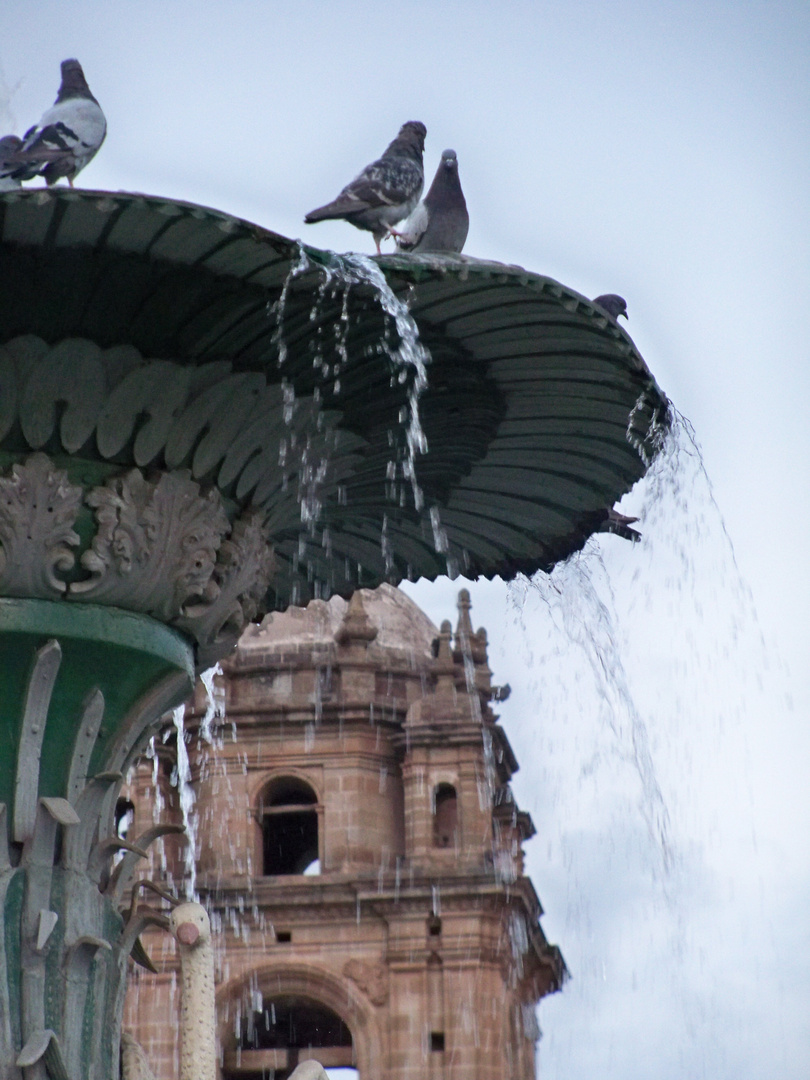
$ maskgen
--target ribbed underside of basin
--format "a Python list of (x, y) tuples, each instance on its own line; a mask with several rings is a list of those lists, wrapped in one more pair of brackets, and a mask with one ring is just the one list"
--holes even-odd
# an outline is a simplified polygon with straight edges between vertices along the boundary
[[(212, 416), (172, 467), (188, 468), (202, 485), (218, 485), (230, 516), (255, 505), (268, 517), (278, 562), (271, 607), (388, 581), (453, 572), (489, 576), (548, 568), (580, 547), (605, 520), (607, 510), (642, 476), (668, 422), (667, 402), (627, 334), (587, 299), (549, 279), (518, 268), (457, 256), (383, 256), (374, 260), (415, 320), (430, 358), (417, 412), (429, 449), (415, 459), (416, 484), (408, 478), (407, 445), (416, 369), (395, 358), (400, 336), (362, 267), (212, 210), (156, 197), (67, 190), (11, 192), (0, 197), (0, 344), (33, 334), (51, 346), (70, 338), (88, 339), (104, 350), (133, 345), (144, 364), (153, 358), (221, 373), (258, 373), (286, 402), (267, 423), (267, 445), (284, 457), (284, 475), (273, 490), (223, 473), (222, 459), (195, 452), (224, 417)], [(135, 419), (126, 445), (106, 457), (95, 432), (71, 455), (76, 461), (166, 469), (166, 446), (183, 443), (171, 432), (141, 461), (134, 450), (147, 413)], [(17, 423), (0, 443), (5, 462), (31, 449)], [(42, 449), (55, 457), (65, 452), (57, 434)], [(323, 450), (318, 441), (325, 429), (337, 433)], [(188, 402), (179, 402), (176, 423), (181, 423)]]

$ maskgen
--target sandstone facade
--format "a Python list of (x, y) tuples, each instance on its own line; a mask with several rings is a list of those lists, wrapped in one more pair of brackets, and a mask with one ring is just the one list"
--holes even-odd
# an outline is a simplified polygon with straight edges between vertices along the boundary
[[(367, 1080), (534, 1080), (537, 1001), (561, 986), (566, 970), (558, 949), (548, 944), (538, 922), (543, 909), (523, 868), (522, 842), (533, 834), (532, 822), (513, 802), (508, 781), (518, 764), (491, 707), (501, 692), (492, 687), (484, 631), (473, 632), (468, 594), (460, 592), (458, 625), (437, 629), (403, 593), (385, 585), (375, 592), (358, 591), (349, 604), (338, 598), (275, 615), (249, 630), (215, 682), (225, 713), (215, 722), (213, 746), (198, 735), (208, 704), (201, 692), (185, 714), (196, 827), (196, 887), (218, 930), (218, 1009), (224, 1078), (284, 1080), (297, 1062), (315, 1056), (327, 1067), (353, 1067)], [(176, 1076), (177, 970), (171, 942), (156, 930), (142, 938), (158, 974), (136, 969), (129, 993), (125, 1026), (144, 1046), (158, 1077)], [(170, 779), (178, 758), (170, 737), (134, 775), (129, 791), (134, 813), (132, 837), (159, 819), (180, 823), (183, 809)], [(180, 889), (185, 866), (182, 843), (167, 836), (146, 874)]]

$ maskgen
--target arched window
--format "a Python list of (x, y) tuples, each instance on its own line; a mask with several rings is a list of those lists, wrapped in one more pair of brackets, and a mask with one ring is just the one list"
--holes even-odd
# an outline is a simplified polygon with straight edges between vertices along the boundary
[(316, 794), (306, 782), (294, 777), (281, 777), (273, 781), (265, 791), (259, 809), (263, 838), (263, 872), (265, 876), (274, 875), (312, 874), (319, 872), (318, 814)]
[(448, 783), (441, 783), (435, 788), (433, 796), (434, 804), (433, 841), (435, 847), (444, 848), (454, 848), (457, 843), (458, 818), (457, 795), (455, 787)]
[(344, 1076), (350, 1076), (355, 1065), (352, 1032), (338, 1015), (318, 1002), (298, 996), (282, 996), (262, 1001), (262, 1009), (251, 1012), (243, 1019), (238, 1038), (237, 1053), (225, 1054), (225, 1077), (270, 1076), (275, 1080), (285, 1080), (300, 1062), (314, 1058), (331, 1070), (336, 1068)]

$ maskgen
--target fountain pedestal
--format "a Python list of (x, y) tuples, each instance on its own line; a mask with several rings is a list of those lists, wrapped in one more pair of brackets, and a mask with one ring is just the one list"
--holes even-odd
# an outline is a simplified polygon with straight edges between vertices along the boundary
[(119, 909), (138, 855), (111, 874), (111, 862), (122, 846), (115, 829), (115, 803), (123, 772), (168, 709), (185, 700), (194, 684), (193, 647), (182, 635), (148, 617), (94, 605), (72, 607), (50, 600), (1, 599), (0, 608), (0, 743), (5, 748), (0, 760), (0, 834), (0, 902), (4, 931), (0, 938), (0, 1059), (4, 1077), (109, 1078), (117, 1075), (120, 1022), (128, 958), (142, 925), (137, 917), (126, 926)]

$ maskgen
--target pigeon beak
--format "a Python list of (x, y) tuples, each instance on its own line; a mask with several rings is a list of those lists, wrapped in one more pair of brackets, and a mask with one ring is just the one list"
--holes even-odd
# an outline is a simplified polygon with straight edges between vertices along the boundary
[(188, 946), (193, 946), (199, 938), (200, 934), (199, 928), (192, 922), (187, 922), (179, 925), (176, 932), (177, 939), (182, 944)]

